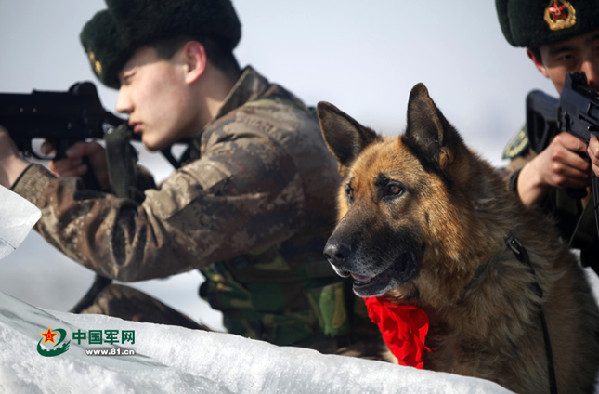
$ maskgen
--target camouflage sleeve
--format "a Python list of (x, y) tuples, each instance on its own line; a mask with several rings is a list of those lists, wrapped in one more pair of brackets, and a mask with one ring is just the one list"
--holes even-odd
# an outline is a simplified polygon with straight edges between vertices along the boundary
[(146, 191), (146, 198), (142, 205), (104, 193), (84, 190), (78, 178), (54, 178), (43, 166), (35, 165), (21, 178), (14, 190), (38, 206), (44, 214), (35, 227), (46, 240), (75, 261), (108, 277), (123, 281), (138, 281), (167, 276), (235, 256), (252, 249), (286, 239), (291, 235), (294, 222), (303, 209), (304, 197), (300, 179), (292, 161), (276, 142), (254, 129), (232, 123), (224, 127), (227, 131), (213, 133), (203, 157), (181, 168), (163, 182), (159, 189)]

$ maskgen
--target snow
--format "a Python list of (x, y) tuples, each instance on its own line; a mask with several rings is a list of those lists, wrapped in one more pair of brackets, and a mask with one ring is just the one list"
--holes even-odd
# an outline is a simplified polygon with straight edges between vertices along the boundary
[(37, 207), (13, 192), (0, 185), (0, 201), (3, 201), (0, 205), (0, 259), (10, 254), (20, 245), (30, 232), (32, 227), (41, 216), (41, 212)]
[[(419, 370), (378, 361), (370, 361), (347, 357), (321, 354), (311, 349), (277, 347), (264, 342), (228, 334), (205, 332), (160, 324), (129, 322), (101, 315), (80, 315), (37, 308), (4, 293), (0, 293), (0, 381), (0, 393), (113, 393), (154, 392), (268, 393), (505, 393), (509, 391), (491, 382), (471, 377)], [(124, 349), (135, 349), (136, 356), (87, 356), (84, 349), (107, 347), (71, 340), (69, 351), (55, 357), (42, 357), (35, 348), (49, 326), (55, 332), (59, 327), (67, 331), (67, 339), (71, 339), (73, 332), (95, 330), (135, 331), (135, 344), (119, 344)]]

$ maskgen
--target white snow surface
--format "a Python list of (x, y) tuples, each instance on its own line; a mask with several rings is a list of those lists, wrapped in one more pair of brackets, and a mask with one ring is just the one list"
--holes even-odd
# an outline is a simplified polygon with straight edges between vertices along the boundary
[(41, 216), (41, 211), (34, 205), (24, 198), (0, 185), (0, 201), (3, 201), (0, 205), (0, 258), (7, 256), (15, 250), (29, 234), (33, 226)]
[[(280, 347), (235, 335), (200, 331), (172, 326), (149, 323), (130, 322), (102, 315), (80, 315), (36, 308), (0, 291), (0, 393), (258, 393), (420, 393), (505, 393), (509, 391), (492, 382), (471, 377), (425, 371), (378, 361), (370, 361), (347, 357), (321, 354), (311, 349)], [(119, 346), (137, 351), (135, 356), (87, 356), (84, 348), (95, 348), (83, 339), (80, 346), (72, 339), (68, 351), (55, 357), (44, 357), (37, 353), (36, 346), (49, 326), (55, 332), (59, 327), (67, 331), (67, 340), (73, 332), (95, 330), (134, 330), (136, 343)]]

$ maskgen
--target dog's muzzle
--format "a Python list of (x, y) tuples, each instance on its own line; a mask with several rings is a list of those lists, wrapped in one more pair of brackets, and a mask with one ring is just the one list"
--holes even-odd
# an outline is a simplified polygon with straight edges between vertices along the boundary
[(350, 276), (350, 272), (342, 267), (344, 267), (351, 252), (350, 248), (344, 244), (335, 241), (330, 239), (325, 246), (323, 253), (331, 265), (334, 270), (338, 275), (342, 277), (346, 277)]

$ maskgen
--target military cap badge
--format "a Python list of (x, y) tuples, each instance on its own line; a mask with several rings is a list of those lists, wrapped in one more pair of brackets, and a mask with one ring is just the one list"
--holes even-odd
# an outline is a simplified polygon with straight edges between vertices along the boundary
[(557, 31), (569, 28), (576, 24), (576, 10), (568, 1), (560, 0), (552, 0), (550, 4), (545, 8), (544, 15), (544, 19), (547, 23), (551, 31)]

